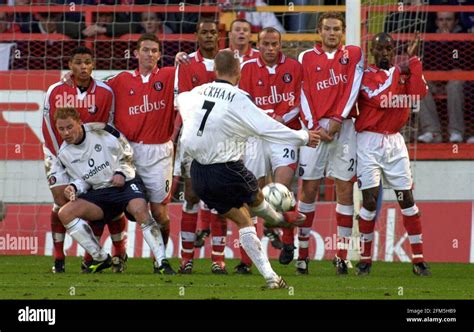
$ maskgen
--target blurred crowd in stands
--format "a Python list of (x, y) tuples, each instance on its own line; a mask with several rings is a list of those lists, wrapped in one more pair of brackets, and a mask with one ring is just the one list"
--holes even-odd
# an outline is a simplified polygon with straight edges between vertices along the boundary
[[(28, 55), (19, 59), (8, 61), (9, 57), (1, 56), (0, 66), (12, 69), (58, 69), (67, 67), (67, 60), (60, 56), (86, 40), (94, 40), (98, 69), (130, 69), (136, 65), (134, 58), (124, 58), (123, 54), (129, 48), (133, 41), (120, 39), (123, 35), (144, 33), (183, 34), (194, 34), (197, 21), (204, 16), (218, 18), (218, 13), (165, 12), (160, 13), (149, 11), (137, 13), (116, 12), (114, 5), (148, 5), (152, 8), (156, 6), (185, 4), (189, 6), (221, 5), (223, 9), (274, 5), (345, 5), (345, 0), (173, 0), (169, 1), (161, 0), (0, 0), (0, 7), (7, 6), (31, 5), (31, 12), (7, 13), (0, 11), (0, 33), (49, 34), (58, 34), (66, 36), (66, 41), (24, 41), (20, 40), (2, 41), (0, 45), (0, 52), (11, 52), (15, 48)], [(474, 119), (474, 80), (464, 81), (457, 78), (445, 81), (437, 80), (429, 81), (430, 93), (420, 104), (418, 141), (425, 143), (439, 143), (445, 141), (454, 143), (463, 142), (474, 143), (474, 125), (466, 126), (467, 119)], [(390, 13), (385, 17), (383, 29), (391, 34), (420, 32), (449, 34), (474, 33), (474, 12), (462, 11), (462, 7), (467, 5), (474, 6), (474, 0), (406, 0), (398, 2), (404, 5), (453, 5), (461, 7), (458, 12), (399, 11)], [(423, 58), (424, 69), (430, 71), (474, 71), (474, 42), (469, 40), (436, 40), (425, 42), (420, 54)], [(253, 33), (264, 27), (272, 26), (283, 33), (313, 33), (316, 27), (317, 13), (282, 13), (238, 11), (236, 15), (251, 22)], [(193, 42), (170, 41), (163, 44), (163, 58), (160, 65), (172, 65), (175, 53), (179, 51), (191, 52), (196, 47)], [(74, 9), (73, 5), (110, 6), (110, 12), (93, 12), (92, 23), (86, 26), (84, 14)], [(67, 13), (48, 12), (38, 12), (33, 5), (68, 5), (72, 9)]]

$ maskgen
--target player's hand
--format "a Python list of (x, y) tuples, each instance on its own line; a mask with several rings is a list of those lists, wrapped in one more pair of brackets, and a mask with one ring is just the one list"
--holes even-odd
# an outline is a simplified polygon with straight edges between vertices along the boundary
[(189, 56), (185, 53), (187, 52), (178, 52), (175, 57), (175, 64), (186, 65), (188, 65), (190, 62)]
[(318, 133), (318, 132), (310, 130), (309, 132), (308, 130), (309, 137), (308, 141), (307, 146), (314, 148), (319, 144), (320, 140), (320, 136)]
[(71, 202), (76, 200), (76, 190), (74, 186), (70, 185), (68, 185), (64, 190), (64, 194), (67, 200), (71, 201)]
[(72, 72), (67, 72), (61, 79), (61, 81), (68, 85), (69, 86), (74, 86), (74, 83), (72, 79)]
[(329, 122), (328, 130), (327, 131), (330, 136), (334, 136), (335, 134), (339, 133), (341, 129), (342, 123), (332, 119), (330, 119)]
[(333, 136), (329, 135), (327, 131), (323, 128), (321, 127), (316, 130), (316, 131), (319, 135), (320, 136), (320, 140), (325, 142), (329, 142), (333, 140), (334, 138)]
[(415, 35), (415, 36), (414, 40), (410, 42), (409, 46), (407, 48), (407, 53), (409, 57), (410, 58), (415, 55), (416, 55), (418, 51), (418, 47), (421, 41), (420, 33), (417, 31)]
[(121, 174), (115, 174), (112, 179), (112, 185), (116, 187), (123, 187), (125, 183), (125, 177)]
[(319, 137), (320, 140), (324, 142), (331, 142), (334, 138), (333, 136), (329, 135), (326, 129), (320, 127), (315, 131), (318, 133)]

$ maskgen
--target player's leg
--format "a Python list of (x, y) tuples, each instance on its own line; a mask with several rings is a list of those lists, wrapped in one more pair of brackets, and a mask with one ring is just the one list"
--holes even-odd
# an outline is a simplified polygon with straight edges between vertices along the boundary
[(404, 226), (407, 231), (412, 251), (413, 272), (417, 275), (427, 276), (431, 274), (428, 266), (424, 261), (423, 255), (422, 228), (419, 210), (415, 203), (411, 189), (413, 185), (408, 152), (403, 138), (401, 134), (395, 134), (388, 137), (385, 144), (390, 150), (391, 159), (384, 166), (384, 177), (386, 180), (387, 186), (394, 189), (397, 196), (397, 200), (400, 206), (403, 217)]
[[(235, 273), (240, 274), (250, 274), (251, 272), (252, 261), (250, 257), (249, 257), (241, 243), (239, 243), (239, 250), (241, 255), (241, 259), (240, 263), (236, 266), (234, 268)], [(272, 228), (268, 228), (264, 227), (264, 231), (263, 232), (266, 237), (272, 238), (275, 230)], [(266, 182), (266, 177), (262, 177), (258, 179), (258, 184), (259, 188), (263, 188)], [(258, 216), (252, 216), (251, 219), (253, 224), (256, 229), (258, 221)]]
[(352, 233), (354, 208), (353, 201), (353, 180), (356, 174), (357, 140), (353, 122), (351, 119), (343, 120), (341, 130), (338, 136), (332, 143), (330, 148), (328, 157), (327, 176), (335, 179), (337, 202), (335, 211), (337, 228), (337, 241), (336, 245), (337, 249), (336, 255), (334, 260), (336, 267), (336, 275), (347, 275), (347, 251)]
[[(263, 188), (266, 183), (266, 177), (268, 173), (268, 153), (265, 148), (264, 143), (262, 140), (255, 137), (250, 137), (246, 143), (245, 150), (243, 157), (245, 167), (256, 177), (259, 188)], [(239, 245), (241, 259), (240, 263), (234, 267), (234, 271), (239, 274), (250, 274), (252, 262), (251, 258), (249, 257), (241, 243)], [(264, 235), (273, 234), (273, 228), (268, 228), (264, 227)], [(252, 222), (255, 228), (258, 221), (258, 216), (251, 216)]]
[(79, 243), (93, 257), (93, 261), (89, 268), (92, 272), (97, 272), (103, 269), (111, 266), (111, 258), (101, 247), (98, 241), (94, 236), (91, 228), (85, 220), (100, 220), (104, 218), (104, 212), (99, 206), (82, 198), (79, 198), (74, 201), (69, 202), (60, 209), (59, 216), (69, 235)]
[[(304, 214), (306, 217), (305, 223), (298, 228), (299, 246), (298, 259), (296, 265), (298, 274), (308, 274), (309, 254), (309, 239), (315, 216), (316, 200), (320, 185), (320, 183), (324, 176), (328, 155), (328, 151), (330, 146), (330, 142), (321, 142), (316, 148), (306, 147), (300, 147), (299, 156), (298, 175), (302, 181), (302, 186), (300, 196), (297, 205), (298, 212)], [(280, 262), (289, 262), (294, 257), (293, 246), (286, 248), (286, 260), (282, 250)]]
[(336, 193), (337, 200), (336, 209), (337, 237), (337, 249), (335, 258), (336, 270), (336, 274), (341, 275), (345, 275), (348, 273), (346, 259), (347, 261), (347, 254), (352, 234), (353, 220), (354, 209), (353, 202), (353, 183), (350, 181), (346, 181), (338, 179), (335, 179)]
[[(96, 221), (87, 221), (88, 224), (91, 228), (95, 238), (96, 238), (99, 243), (100, 243), (101, 236), (102, 237), (105, 226), (105, 224), (104, 220), (100, 220)], [(89, 266), (93, 260), (93, 257), (86, 251), (84, 255), (83, 259), (81, 263), (81, 269), (83, 273), (90, 273)]]
[[(298, 148), (290, 145), (274, 144), (270, 143), (271, 157), (271, 163), (273, 170), (275, 182), (283, 184), (291, 191), (291, 185), (294, 177), (294, 173), (296, 169), (298, 160)], [(279, 260), (281, 264), (289, 264), (294, 258), (294, 228), (282, 228), (282, 240), (283, 246), (280, 255)], [(296, 201), (295, 205), (292, 209), (296, 208)]]
[(384, 135), (368, 132), (357, 133), (357, 176), (358, 186), (362, 193), (362, 206), (359, 212), (359, 217), (358, 224), (359, 224), (361, 256), (360, 260), (357, 265), (356, 275), (369, 275), (372, 264), (372, 243), (374, 238), (375, 220), (379, 188), (382, 175), (382, 169), (380, 157), (384, 155), (384, 148), (382, 142)]
[[(143, 198), (133, 198), (128, 203), (126, 207), (127, 211), (131, 214), (140, 225), (145, 240), (152, 252), (158, 265), (158, 270), (164, 270), (160, 274), (165, 274), (164, 269), (168, 270), (169, 266), (165, 253), (165, 248), (160, 225), (154, 220), (149, 211), (147, 201)], [(174, 274), (174, 270), (173, 273), (166, 273), (167, 274)]]
[(182, 208), (181, 227), (181, 258), (180, 273), (184, 273), (187, 274), (192, 273), (194, 253), (194, 243), (196, 239), (196, 231), (198, 218), (199, 204), (200, 199), (193, 191), (191, 177), (186, 177), (184, 180), (184, 195), (185, 201)]
[(375, 221), (376, 209), (379, 192), (379, 187), (377, 184), (375, 187), (362, 189), (362, 195), (363, 199), (362, 206), (359, 213), (359, 217), (360, 247), (360, 252), (361, 258), (357, 265), (356, 275), (367, 275), (370, 273), (372, 262), (372, 245), (374, 237)]
[(52, 273), (61, 273), (65, 272), (65, 263), (64, 244), (66, 229), (60, 221), (58, 213), (61, 207), (67, 203), (67, 201), (64, 195), (64, 190), (67, 185), (58, 185), (50, 188), (54, 201), (53, 207), (50, 216), (50, 222), (52, 234), (53, 242), (53, 255), (55, 260), (52, 269)]
[(227, 221), (225, 217), (218, 214), (216, 210), (212, 209), (211, 212), (211, 223), (210, 221), (212, 244), (212, 250), (211, 257), (212, 263), (211, 268), (211, 272), (215, 274), (226, 274), (228, 273), (225, 267), (225, 251), (227, 235)]
[(196, 239), (194, 244), (195, 248), (202, 248), (205, 244), (205, 240), (211, 233), (211, 211), (203, 201), (200, 201), (199, 205), (199, 209), (198, 220), (200, 220), (200, 229), (196, 233)]
[(413, 271), (416, 275), (425, 276), (431, 275), (431, 273), (428, 266), (424, 260), (423, 255), (423, 251), (422, 228), (419, 210), (415, 203), (412, 190), (395, 190), (396, 195), (400, 206), (403, 217), (404, 226), (408, 234), (410, 244), (412, 252)]
[(60, 220), (58, 214), (59, 210), (67, 201), (64, 195), (64, 190), (69, 182), (69, 177), (62, 166), (60, 164), (56, 156), (47, 148), (43, 145), (45, 172), (49, 187), (53, 196), (54, 202), (50, 217), (51, 230), (53, 241), (53, 255), (55, 260), (52, 269), (52, 273), (60, 273), (65, 272), (65, 266), (64, 243), (66, 230)]
[(121, 273), (125, 271), (126, 267), (126, 263), (128, 259), (126, 251), (127, 237), (127, 227), (128, 221), (123, 213), (118, 216), (107, 222), (107, 224), (112, 242), (112, 272), (117, 273)]
[[(312, 227), (315, 216), (316, 200), (320, 185), (321, 179), (316, 180), (302, 180), (302, 188), (299, 200), (297, 206), (298, 211), (306, 216), (306, 220), (304, 224), (298, 227), (298, 238), (299, 242), (298, 251), (298, 256), (296, 264), (296, 272), (299, 274), (308, 274), (309, 256), (309, 241)], [(288, 250), (286, 257), (283, 254), (283, 250), (280, 256), (280, 263), (284, 263), (293, 259), (294, 254), (292, 250)], [(291, 247), (287, 249), (292, 249)]]
[(252, 222), (247, 208), (243, 207), (239, 209), (233, 208), (223, 215), (233, 221), (239, 229), (239, 238), (240, 242), (260, 273), (265, 279), (267, 283), (267, 287), (273, 289), (284, 288), (288, 287), (285, 281), (279, 276), (275, 272), (272, 268), (270, 263), (265, 253), (261, 250), (262, 246)]
[[(150, 205), (151, 216), (159, 224), (161, 234), (165, 247), (169, 239), (170, 225), (170, 220), (167, 205), (171, 197), (171, 189), (173, 177), (173, 143), (170, 141), (162, 144), (132, 144), (134, 152), (134, 159), (138, 174), (145, 187)], [(157, 260), (156, 256), (153, 265), (154, 272), (161, 273), (174, 274), (168, 261), (164, 258)], [(159, 267), (165, 267), (164, 269)]]

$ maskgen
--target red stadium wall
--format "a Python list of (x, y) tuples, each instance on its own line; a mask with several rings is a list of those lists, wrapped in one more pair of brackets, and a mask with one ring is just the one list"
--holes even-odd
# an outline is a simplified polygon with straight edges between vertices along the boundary
[[(435, 262), (473, 262), (474, 242), (474, 204), (470, 202), (418, 202), (422, 215), (425, 256), (428, 261)], [(51, 205), (9, 205), (7, 218), (0, 225), (0, 255), (51, 255), (51, 238), (49, 220)], [(385, 204), (377, 222), (376, 230), (377, 235), (375, 251), (377, 260), (394, 261), (406, 261), (410, 255), (408, 240), (404, 228), (401, 214), (395, 203)], [(314, 224), (310, 247), (310, 256), (314, 259), (331, 259), (334, 255), (334, 242), (335, 224), (333, 203), (323, 203), (317, 205), (317, 216)], [(144, 244), (141, 231), (136, 229), (135, 223), (129, 223), (128, 250), (130, 256), (137, 257), (149, 257), (149, 252)], [(181, 214), (181, 204), (170, 204), (170, 210), (172, 229), (168, 254), (175, 257), (179, 256), (179, 222)], [(226, 257), (240, 257), (239, 251), (235, 245), (238, 241), (238, 233), (233, 225), (229, 229), (226, 252)], [(81, 255), (82, 251), (71, 241), (66, 241), (67, 255)], [(264, 236), (264, 243), (271, 258), (277, 258), (279, 253), (268, 244)], [(203, 252), (195, 254), (201, 257), (210, 257), (210, 248), (207, 241), (207, 246)], [(32, 245), (36, 240), (37, 246)], [(259, 233), (261, 237), (261, 230), (259, 226)]]

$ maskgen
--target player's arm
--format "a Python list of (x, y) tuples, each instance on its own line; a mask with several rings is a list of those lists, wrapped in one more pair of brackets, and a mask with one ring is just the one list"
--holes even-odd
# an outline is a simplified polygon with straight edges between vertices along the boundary
[(110, 148), (110, 152), (116, 156), (117, 156), (118, 164), (117, 168), (114, 170), (114, 174), (112, 180), (112, 185), (119, 187), (123, 186), (127, 180), (132, 180), (135, 176), (135, 172), (133, 162), (133, 150), (126, 138), (117, 130), (110, 125), (106, 125), (104, 130), (111, 134), (116, 140)]
[(191, 72), (192, 68), (188, 65), (178, 65), (176, 69), (175, 82), (174, 84), (175, 88), (175, 94), (179, 94), (179, 93), (187, 91), (191, 91), (193, 88), (192, 81), (191, 76), (192, 78), (192, 74)]
[(418, 96), (422, 99), (426, 95), (428, 91), (428, 87), (424, 78), (422, 71), (422, 64), (418, 57), (414, 56), (409, 59), (409, 64), (408, 64), (410, 71), (410, 75), (406, 83), (407, 85), (407, 93), (410, 95), (414, 95)]
[(252, 135), (258, 136), (264, 139), (277, 144), (308, 145), (312, 145), (316, 146), (319, 141), (319, 136), (314, 132), (309, 132), (305, 130), (301, 130), (297, 131), (290, 129), (279, 122), (265, 115), (263, 111), (252, 103), (250, 99), (242, 95), (237, 99), (240, 101), (232, 105), (237, 108), (232, 113), (242, 125), (244, 130), (243, 134), (245, 137), (246, 131)]
[(45, 146), (56, 156), (58, 152), (60, 147), (56, 134), (56, 129), (54, 125), (54, 114), (56, 110), (55, 103), (50, 101), (54, 100), (53, 99), (53, 94), (54, 86), (50, 86), (46, 94), (45, 99), (43, 105), (43, 117), (42, 132), (44, 140)]
[(361, 48), (356, 47), (354, 51), (353, 59), (350, 59), (349, 63), (348, 74), (348, 81), (342, 94), (337, 105), (337, 114), (334, 120), (342, 121), (342, 120), (347, 118), (354, 105), (354, 104), (358, 97), (363, 75), (364, 71), (364, 59)]

